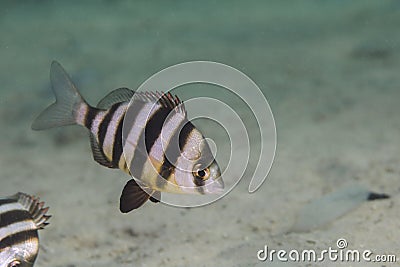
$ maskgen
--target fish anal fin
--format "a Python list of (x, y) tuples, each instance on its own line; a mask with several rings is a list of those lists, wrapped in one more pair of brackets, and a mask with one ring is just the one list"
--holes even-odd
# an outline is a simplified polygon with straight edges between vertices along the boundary
[(97, 105), (97, 108), (102, 109), (107, 109), (114, 105), (114, 104), (129, 101), (131, 100), (135, 93), (133, 90), (126, 88), (119, 88), (114, 90), (101, 99)]
[(49, 209), (49, 207), (44, 207), (44, 202), (40, 202), (40, 198), (36, 197), (23, 193), (20, 192), (16, 194), (19, 203), (30, 213), (35, 224), (38, 230), (39, 229), (43, 229), (49, 224), (48, 221), (50, 219), (51, 215), (47, 215), (47, 213)]
[(120, 211), (123, 213), (127, 213), (142, 206), (145, 202), (149, 199), (152, 192), (148, 193), (141, 188), (136, 182), (134, 179), (132, 179), (128, 181), (123, 190), (120, 199)]
[(97, 142), (95, 137), (91, 132), (90, 134), (90, 142), (93, 156), (94, 160), (103, 166), (110, 168), (118, 168), (118, 166), (113, 165), (113, 163), (109, 160), (106, 157), (104, 153), (99, 146), (98, 142)]

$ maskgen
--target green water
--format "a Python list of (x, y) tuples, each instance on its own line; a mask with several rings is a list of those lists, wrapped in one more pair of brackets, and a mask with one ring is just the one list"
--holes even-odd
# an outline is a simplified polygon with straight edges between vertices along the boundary
[[(19, 191), (39, 195), (50, 206), (53, 217), (49, 228), (41, 232), (41, 250), (36, 266), (253, 266), (257, 263), (256, 252), (267, 244), (274, 247), (308, 248), (313, 241), (317, 250), (332, 245), (340, 237), (347, 237), (352, 247), (366, 246), (377, 251), (396, 252), (399, 247), (398, 216), (395, 209), (398, 205), (400, 110), (400, 2), (396, 1), (133, 1), (1, 1), (0, 6), (0, 180), (0, 195), (7, 196)], [(234, 67), (249, 76), (260, 88), (270, 105), (275, 118), (278, 140), (275, 161), (267, 180), (255, 194), (247, 194), (247, 188), (258, 159), (253, 155), (241, 183), (231, 194), (214, 204), (198, 209), (179, 209), (150, 203), (133, 214), (122, 216), (118, 210), (119, 195), (127, 176), (121, 172), (105, 169), (93, 162), (86, 132), (76, 126), (35, 133), (29, 128), (36, 115), (54, 100), (48, 77), (51, 60), (58, 60), (69, 73), (84, 97), (93, 105), (109, 92), (117, 87), (128, 87), (135, 90), (150, 76), (167, 67), (187, 61), (202, 60), (218, 62)], [(284, 233), (295, 221), (296, 213), (307, 202), (334, 190), (349, 182), (357, 182), (372, 190), (392, 194), (392, 208), (387, 201), (365, 205), (328, 226), (309, 233)], [(237, 98), (210, 85), (193, 85), (176, 89), (183, 100), (204, 95), (223, 100), (239, 112), (246, 124), (256, 152), (260, 150), (259, 131), (251, 113)], [(225, 133), (215, 125), (204, 123), (201, 127), (220, 142), (224, 167), (230, 146)], [(241, 154), (243, 150), (235, 150), (232, 154)], [(305, 262), (293, 266), (306, 266)]]

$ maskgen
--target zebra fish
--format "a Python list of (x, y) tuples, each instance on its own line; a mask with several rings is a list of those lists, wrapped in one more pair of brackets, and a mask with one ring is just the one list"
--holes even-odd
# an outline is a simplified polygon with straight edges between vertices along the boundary
[(32, 129), (39, 130), (68, 125), (77, 124), (89, 129), (92, 154), (95, 161), (108, 168), (119, 168), (133, 178), (126, 183), (120, 198), (120, 211), (126, 213), (141, 206), (149, 199), (153, 202), (160, 202), (161, 192), (199, 194), (222, 193), (224, 186), (220, 169), (203, 135), (187, 118), (186, 111), (182, 101), (171, 93), (153, 92), (135, 92), (127, 88), (119, 88), (106, 95), (95, 107), (89, 105), (83, 98), (66, 72), (58, 62), (52, 61), (50, 72), (50, 78), (53, 91), (56, 97), (56, 101), (41, 113), (32, 124)]
[(45, 202), (40, 202), (38, 198), (22, 193), (18, 193), (12, 196), (4, 198), (0, 198), (0, 267), (26, 267), (33, 266), (39, 251), (39, 245), (38, 230), (43, 228), (50, 223), (47, 222), (51, 216), (46, 214), (49, 208), (43, 208)]

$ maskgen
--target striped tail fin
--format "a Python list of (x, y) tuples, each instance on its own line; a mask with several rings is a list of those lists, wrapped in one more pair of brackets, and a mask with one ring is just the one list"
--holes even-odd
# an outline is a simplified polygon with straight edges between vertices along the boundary
[(32, 130), (41, 130), (56, 127), (75, 124), (79, 123), (78, 118), (79, 109), (83, 107), (87, 110), (89, 107), (84, 100), (78, 91), (68, 75), (61, 65), (56, 61), (52, 61), (50, 72), (50, 77), (52, 89), (56, 97), (56, 102), (45, 109), (35, 120), (32, 125)]

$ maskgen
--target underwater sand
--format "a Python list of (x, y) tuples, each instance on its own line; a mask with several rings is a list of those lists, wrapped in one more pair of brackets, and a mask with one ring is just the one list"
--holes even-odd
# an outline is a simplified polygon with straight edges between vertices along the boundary
[[(17, 4), (12, 1), (3, 1), (0, 5), (0, 151), (0, 196), (8, 196), (20, 191), (40, 196), (50, 207), (51, 220), (48, 228), (40, 232), (41, 249), (35, 266), (69, 267), (76, 266), (255, 266), (258, 262), (256, 253), (267, 244), (270, 248), (311, 249), (320, 250), (335, 246), (337, 238), (346, 238), (351, 249), (370, 249), (376, 253), (396, 254), (400, 259), (400, 195), (400, 103), (400, 4), (396, 1), (321, 1), (293, 2), (269, 1), (251, 5), (238, 1), (224, 3), (215, 1), (159, 3), (120, 1), (102, 1), (95, 4), (59, 3), (48, 1)], [(275, 161), (267, 180), (255, 194), (246, 193), (250, 177), (246, 177), (230, 194), (214, 204), (200, 208), (183, 209), (150, 203), (129, 214), (121, 214), (118, 209), (120, 192), (129, 177), (120, 171), (103, 168), (92, 160), (87, 132), (77, 126), (36, 133), (30, 129), (31, 122), (42, 109), (54, 101), (48, 78), (50, 62), (57, 59), (71, 75), (89, 103), (94, 104), (112, 89), (125, 86), (134, 89), (154, 73), (170, 65), (191, 60), (212, 60), (230, 65), (249, 75), (263, 91), (270, 104), (276, 120), (278, 143)], [(392, 196), (390, 200), (367, 202), (322, 228), (306, 233), (286, 233), (295, 222), (298, 211), (307, 203), (352, 182), (357, 182), (376, 192), (384, 192)], [(341, 263), (325, 262), (319, 265), (315, 263), (294, 263), (290, 266), (337, 266)], [(383, 263), (375, 266), (397, 266)]]

